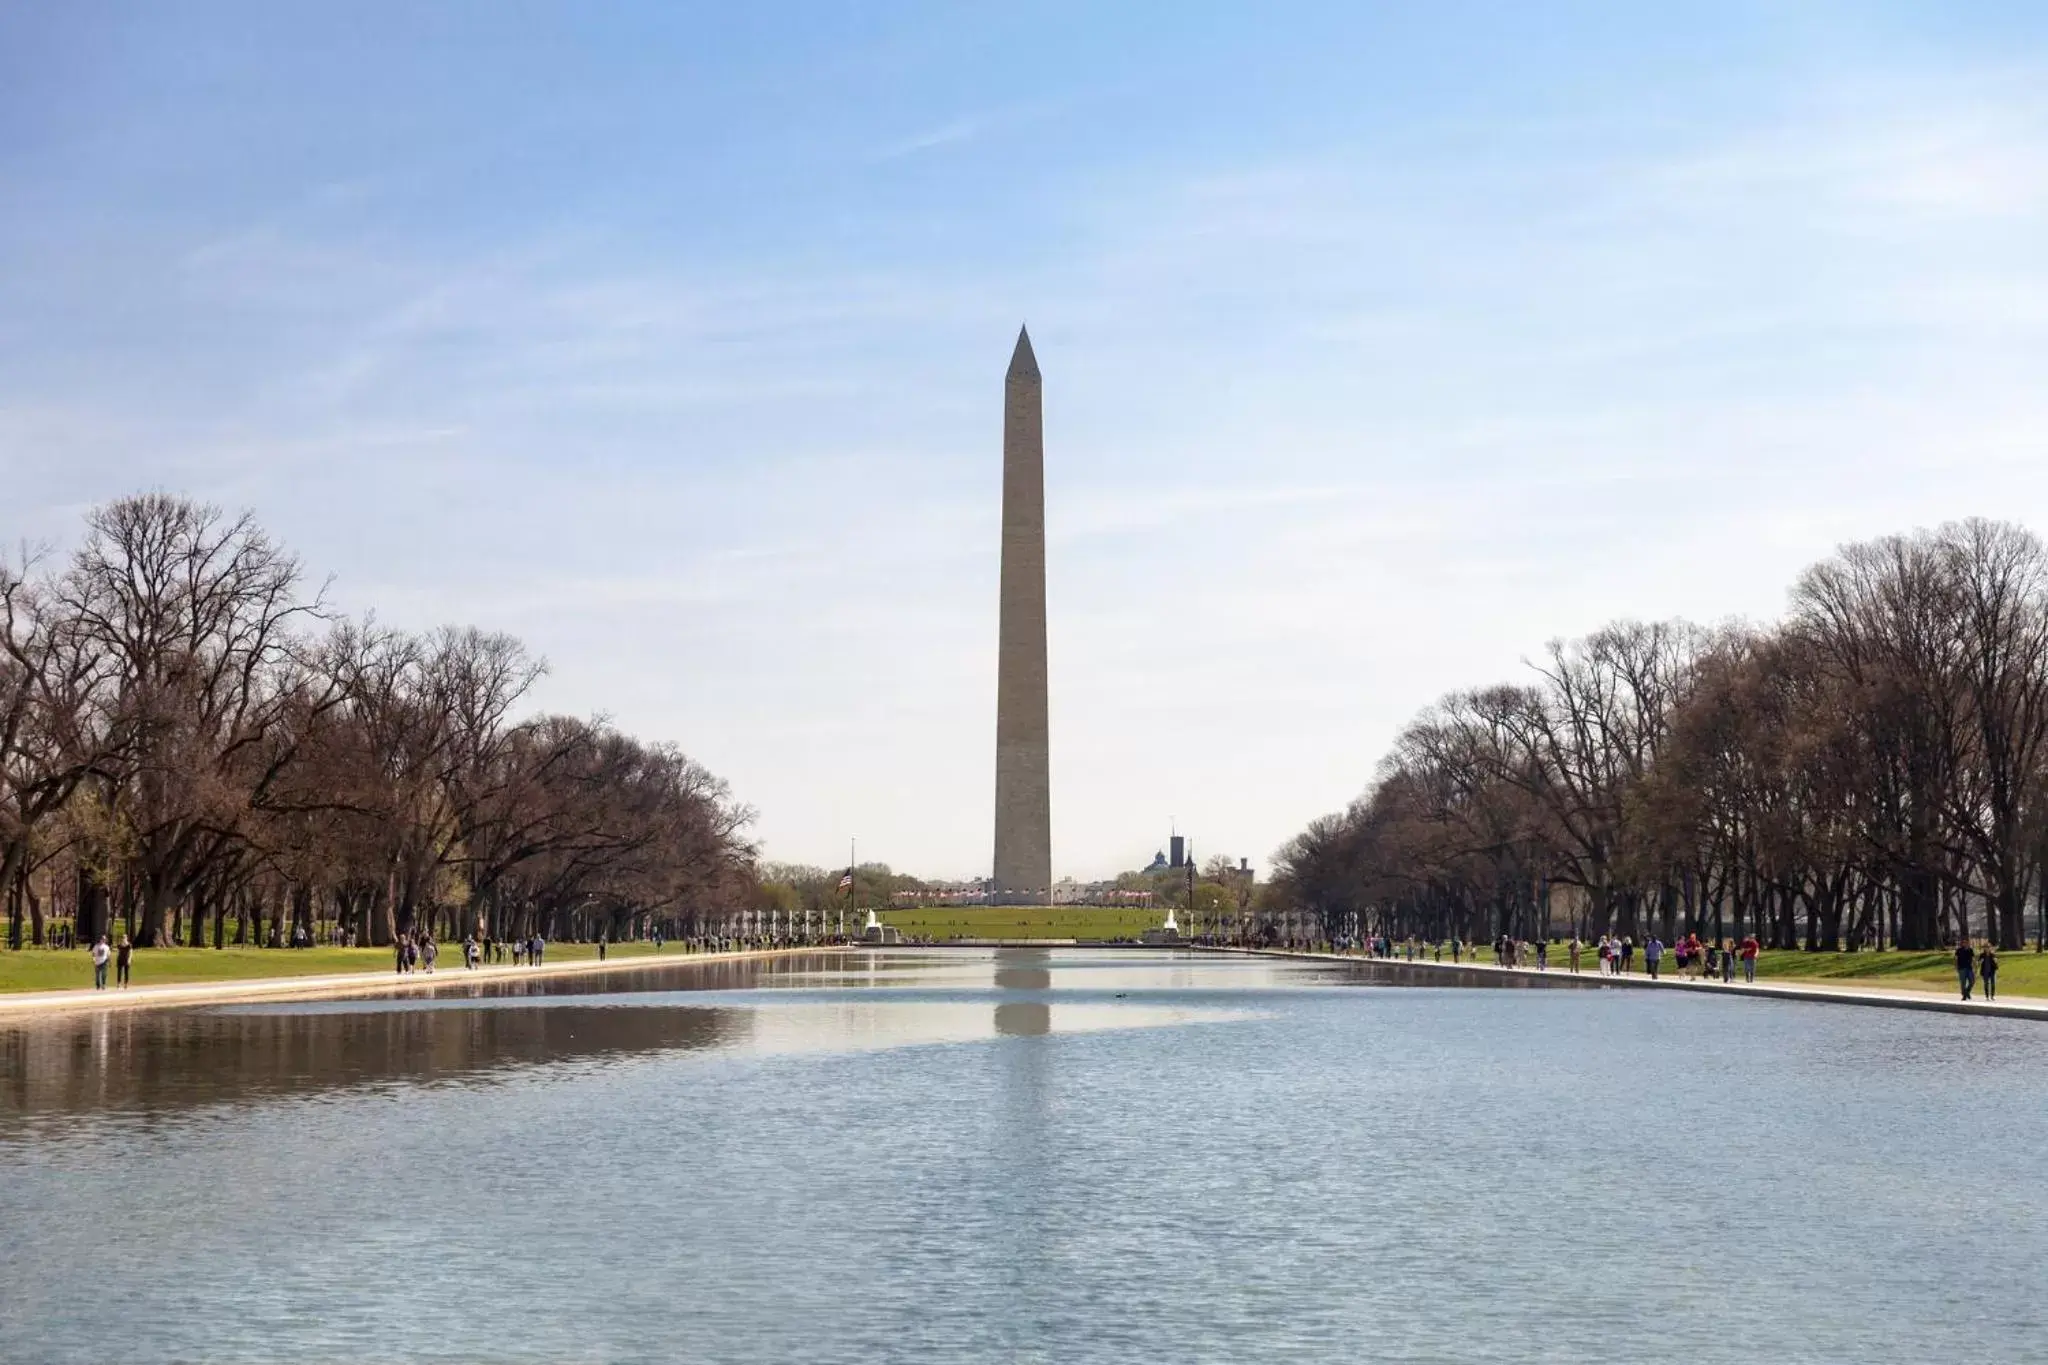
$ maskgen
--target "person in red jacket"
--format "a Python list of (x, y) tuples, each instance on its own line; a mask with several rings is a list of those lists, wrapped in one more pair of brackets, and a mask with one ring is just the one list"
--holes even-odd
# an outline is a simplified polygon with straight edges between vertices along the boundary
[(1746, 984), (1754, 984), (1757, 957), (1761, 946), (1754, 934), (1749, 934), (1741, 941), (1738, 951)]

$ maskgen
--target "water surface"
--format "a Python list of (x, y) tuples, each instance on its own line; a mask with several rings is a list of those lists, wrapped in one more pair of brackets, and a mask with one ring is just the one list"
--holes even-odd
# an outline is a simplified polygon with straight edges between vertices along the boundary
[(2048, 1359), (2035, 1279), (2048, 1258), (2048, 1217), (2033, 1187), (2048, 1121), (2048, 1029), (2022, 1021), (1635, 992), (1381, 987), (1388, 974), (1268, 960), (1066, 949), (830, 954), (451, 989), (438, 996), (110, 1013), (0, 1028), (0, 1357), (10, 1360), (689, 1361), (1803, 1360)]

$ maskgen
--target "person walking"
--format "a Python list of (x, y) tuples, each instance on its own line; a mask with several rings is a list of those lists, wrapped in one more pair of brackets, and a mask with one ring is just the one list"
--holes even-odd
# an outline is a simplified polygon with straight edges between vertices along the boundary
[(1721, 963), (1721, 978), (1724, 984), (1732, 984), (1734, 978), (1735, 962), (1735, 948), (1732, 941), (1724, 939), (1718, 941), (1722, 944)]
[(1582, 943), (1576, 933), (1569, 942), (1569, 970), (1573, 973), (1579, 973), (1581, 969), (1581, 961)]
[(1992, 942), (1987, 940), (1979, 950), (1977, 964), (1978, 975), (1982, 985), (1984, 998), (1988, 1001), (1996, 999), (1996, 980), (1998, 965), (1997, 951)]
[(1975, 954), (1968, 939), (1959, 940), (1954, 956), (1954, 960), (1962, 1001), (1970, 1001), (1975, 981)]
[(93, 966), (94, 990), (104, 990), (107, 985), (108, 966), (112, 953), (106, 935), (101, 935), (93, 945), (90, 951), (90, 956)]
[(129, 938), (125, 934), (120, 938), (115, 954), (117, 987), (124, 988), (129, 986), (133, 948)]
[(1538, 937), (1535, 947), (1536, 968), (1540, 972), (1547, 972), (1547, 938)]
[(406, 967), (406, 956), (407, 944), (406, 935), (402, 933), (395, 937), (393, 944), (394, 956), (394, 968), (395, 974), (404, 974)]
[(1754, 984), (1755, 979), (1757, 959), (1760, 952), (1760, 943), (1753, 933), (1745, 936), (1738, 949), (1741, 960), (1745, 984)]
[(1653, 934), (1644, 944), (1644, 957), (1647, 975), (1653, 980), (1658, 980), (1661, 960), (1665, 950), (1662, 941)]

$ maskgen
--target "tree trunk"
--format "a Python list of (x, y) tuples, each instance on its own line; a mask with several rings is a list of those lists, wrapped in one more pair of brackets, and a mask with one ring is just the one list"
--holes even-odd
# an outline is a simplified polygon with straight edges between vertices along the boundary
[(1939, 890), (1932, 870), (1924, 866), (1910, 866), (1902, 870), (1898, 880), (1898, 921), (1894, 939), (1897, 947), (1909, 950), (1926, 950), (1939, 947)]
[(1840, 885), (1823, 875), (1817, 877), (1815, 883), (1816, 902), (1814, 906), (1817, 942), (1809, 945), (1813, 950), (1839, 952), (1842, 945), (1842, 928), (1844, 912), (1844, 901)]
[(34, 946), (41, 947), (46, 944), (46, 923), (42, 905), (39, 899), (29, 894), (25, 884), (22, 888), (22, 896), (26, 902), (31, 924), (31, 941)]
[(0, 885), (6, 885), (10, 917), (9, 946), (17, 951), (22, 947), (23, 927), (23, 903), (25, 899), (27, 879), (25, 873), (26, 851), (20, 845), (10, 845), (0, 863)]
[(166, 923), (170, 897), (164, 889), (155, 884), (154, 879), (145, 879), (141, 891), (142, 913), (139, 938), (144, 945), (152, 947), (171, 946), (166, 937)]
[(2024, 946), (2024, 889), (2017, 880), (2009, 879), (2000, 883), (1996, 913), (1995, 941), (2001, 950), (2018, 950)]
[(95, 942), (100, 935), (108, 933), (110, 928), (107, 910), (108, 893), (106, 888), (99, 885), (86, 869), (79, 868), (75, 877), (74, 900), (75, 909), (74, 918), (82, 934), (90, 935), (86, 942)]
[(398, 913), (399, 879), (395, 864), (388, 874), (380, 911), (371, 916), (369, 940), (370, 946), (385, 947), (396, 942), (399, 929)]

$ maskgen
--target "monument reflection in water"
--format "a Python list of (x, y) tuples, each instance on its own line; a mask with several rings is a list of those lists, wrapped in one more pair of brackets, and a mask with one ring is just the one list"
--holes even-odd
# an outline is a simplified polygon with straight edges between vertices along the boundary
[[(997, 951), (993, 980), (998, 992), (1030, 993), (1042, 997), (1052, 989), (1049, 951), (1042, 949), (1005, 949)], [(1050, 1033), (1052, 1026), (1050, 1001), (1044, 998), (1007, 1000), (999, 998), (994, 1009), (995, 1030), (1001, 1036), (1040, 1036)]]

